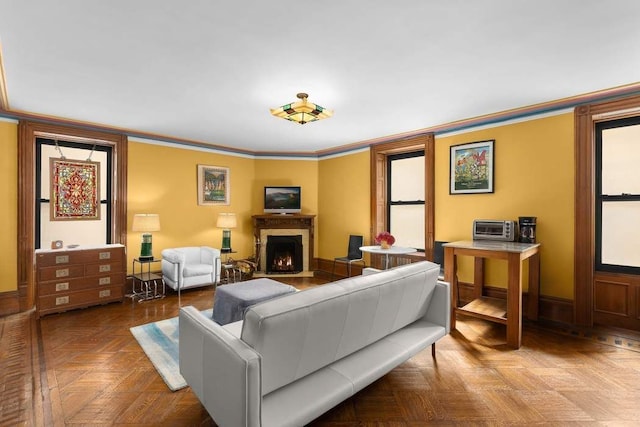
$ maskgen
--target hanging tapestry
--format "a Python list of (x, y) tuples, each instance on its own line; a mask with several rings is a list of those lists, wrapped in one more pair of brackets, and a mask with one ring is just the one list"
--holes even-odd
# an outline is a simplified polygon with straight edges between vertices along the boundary
[(99, 180), (100, 164), (97, 162), (51, 158), (50, 162), (51, 180), (51, 213), (50, 217), (51, 221), (62, 220), (100, 220), (100, 215)]

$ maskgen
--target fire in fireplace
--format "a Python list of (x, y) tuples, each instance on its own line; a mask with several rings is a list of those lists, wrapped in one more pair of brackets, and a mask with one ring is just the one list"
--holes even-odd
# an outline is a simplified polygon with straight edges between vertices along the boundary
[(266, 273), (289, 273), (294, 274), (303, 271), (303, 254), (302, 235), (279, 236), (275, 235), (267, 235), (266, 256)]

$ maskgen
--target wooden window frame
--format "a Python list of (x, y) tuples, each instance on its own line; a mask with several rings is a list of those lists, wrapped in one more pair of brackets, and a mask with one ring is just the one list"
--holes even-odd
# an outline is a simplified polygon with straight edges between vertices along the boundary
[(424, 150), (425, 168), (425, 234), (424, 239), (425, 255), (427, 259), (433, 260), (434, 224), (435, 210), (434, 206), (435, 196), (435, 186), (434, 182), (435, 172), (435, 138), (433, 132), (405, 139), (377, 144), (370, 147), (371, 191), (371, 203), (370, 212), (371, 216), (370, 241), (373, 242), (377, 234), (385, 230), (387, 222), (387, 204), (388, 200), (387, 187), (387, 155), (399, 154)]

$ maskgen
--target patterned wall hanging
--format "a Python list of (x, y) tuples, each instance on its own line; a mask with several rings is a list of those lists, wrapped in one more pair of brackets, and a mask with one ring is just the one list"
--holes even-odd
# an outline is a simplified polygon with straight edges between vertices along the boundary
[(51, 221), (72, 220), (100, 220), (100, 199), (99, 195), (100, 183), (100, 164), (96, 162), (50, 158), (51, 184), (51, 212), (50, 217)]

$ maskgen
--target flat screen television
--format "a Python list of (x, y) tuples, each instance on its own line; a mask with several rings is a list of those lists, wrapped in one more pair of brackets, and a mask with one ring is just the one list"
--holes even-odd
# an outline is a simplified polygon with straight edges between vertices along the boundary
[(301, 213), (301, 186), (264, 186), (264, 212), (268, 213), (280, 214)]

